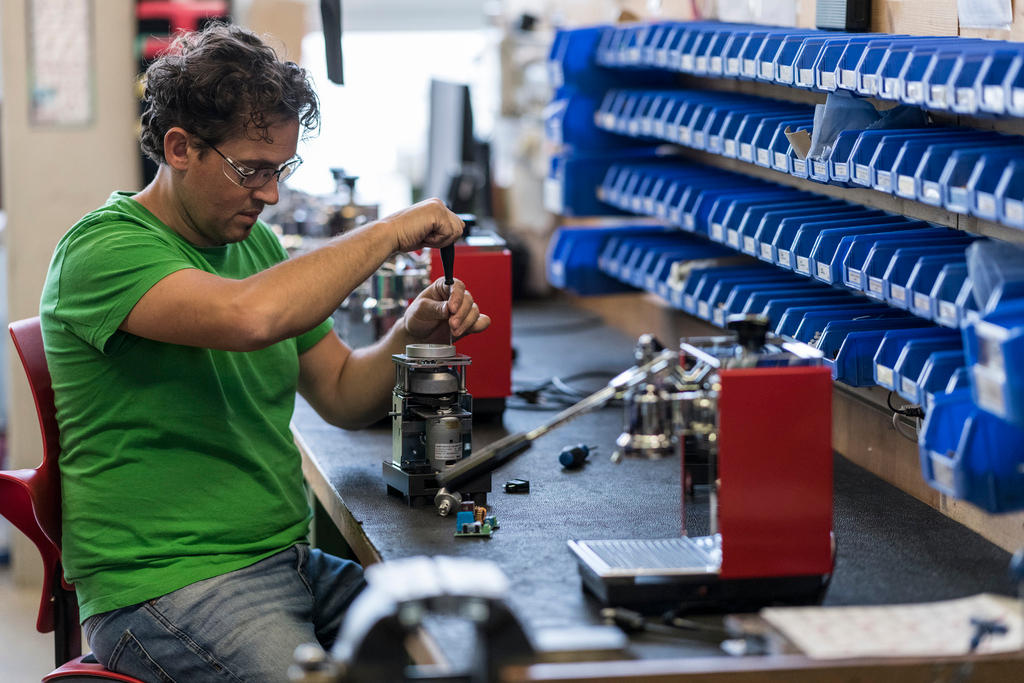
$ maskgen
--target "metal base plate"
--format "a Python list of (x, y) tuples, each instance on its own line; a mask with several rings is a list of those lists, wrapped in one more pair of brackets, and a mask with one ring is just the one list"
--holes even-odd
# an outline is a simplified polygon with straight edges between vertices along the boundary
[[(434, 505), (434, 496), (440, 488), (433, 472), (423, 474), (406, 472), (389, 459), (382, 462), (382, 471), (389, 495), (403, 498), (410, 507)], [(487, 495), (491, 490), (491, 480), (490, 471), (465, 483), (458, 489), (464, 500), (471, 499), (478, 505), (487, 506)]]

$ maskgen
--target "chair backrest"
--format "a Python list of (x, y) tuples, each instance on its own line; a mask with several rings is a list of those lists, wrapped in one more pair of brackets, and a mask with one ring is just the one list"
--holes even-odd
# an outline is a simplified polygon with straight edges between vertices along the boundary
[[(68, 628), (69, 620), (77, 630), (77, 608), (68, 592), (72, 587), (63, 581), (60, 559), (61, 525), (61, 498), (58, 459), (60, 451), (58, 427), (55, 414), (54, 396), (44, 351), (39, 316), (10, 323), (9, 330), (27, 377), (36, 408), (43, 440), (43, 459), (35, 469), (0, 471), (0, 513), (32, 540), (41, 553), (44, 565), (43, 592), (36, 628), (43, 633)], [(66, 613), (73, 608), (74, 614)]]

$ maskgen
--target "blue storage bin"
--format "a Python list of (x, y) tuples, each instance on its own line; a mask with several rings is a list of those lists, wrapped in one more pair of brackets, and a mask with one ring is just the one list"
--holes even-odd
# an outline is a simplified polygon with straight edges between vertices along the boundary
[(1024, 229), (1024, 163), (1016, 159), (1011, 159), (996, 189), (997, 218), (1002, 224), (1019, 229)]
[(832, 203), (820, 203), (808, 202), (807, 208), (772, 211), (763, 215), (754, 214), (746, 225), (741, 225), (737, 233), (737, 240), (745, 252), (757, 256), (767, 262), (770, 257), (773, 262), (807, 277), (808, 272), (802, 268), (804, 264), (793, 251), (797, 236), (805, 226), (859, 219), (867, 220), (871, 217), (885, 215), (882, 211), (837, 201)]
[[(747, 207), (745, 211), (732, 213), (723, 223), (725, 242), (734, 249), (743, 250), (753, 255), (757, 252), (756, 237), (757, 231), (764, 225), (778, 225), (782, 220), (803, 218), (813, 216), (822, 216), (841, 215), (856, 211), (861, 208), (839, 200), (813, 196), (801, 198), (793, 198), (788, 204), (764, 203), (755, 206)], [(802, 208), (793, 209), (794, 205)]]
[(832, 285), (842, 285), (842, 259), (845, 255), (845, 251), (841, 254), (837, 252), (843, 237), (861, 234), (876, 233), (884, 234), (900, 230), (927, 227), (926, 223), (909, 219), (879, 211), (872, 211), (847, 220), (823, 222), (804, 226), (794, 236), (790, 249), (796, 268), (801, 272), (822, 282)]
[(905, 139), (912, 136), (932, 134), (935, 128), (914, 128), (908, 129), (866, 130), (858, 136), (849, 155), (848, 163), (848, 171), (850, 182), (870, 188), (874, 184), (871, 170), (882, 139), (888, 136), (895, 142), (900, 136)]
[(830, 92), (838, 89), (840, 66), (843, 55), (853, 45), (860, 45), (865, 46), (873, 40), (871, 36), (863, 34), (842, 34), (833, 38), (828, 39), (823, 45), (812, 68), (814, 79), (814, 84), (817, 89)]
[(619, 226), (587, 228), (561, 227), (556, 230), (547, 252), (546, 269), (548, 283), (557, 288), (567, 290), (582, 296), (630, 291), (631, 287), (626, 286), (602, 272), (598, 266), (598, 258), (610, 237), (631, 234), (635, 236), (661, 234), (667, 232), (669, 228), (649, 226)]
[(727, 278), (729, 282), (758, 281), (765, 279), (772, 270), (759, 266), (739, 265), (739, 266), (716, 267), (705, 269), (694, 269), (688, 278), (682, 292), (682, 308), (690, 313), (706, 320), (710, 320), (710, 308), (707, 301), (716, 285)]
[(745, 212), (753, 206), (767, 205), (772, 206), (781, 205), (810, 199), (809, 193), (785, 187), (777, 187), (774, 191), (758, 194), (752, 196), (724, 197), (718, 200), (709, 214), (709, 229), (708, 236), (713, 240), (720, 242), (726, 242), (726, 224), (735, 229)]
[(968, 49), (963, 52), (957, 60), (949, 82), (952, 95), (948, 109), (960, 113), (973, 114), (978, 112), (979, 100), (976, 85), (986, 54), (973, 49)]
[(791, 283), (792, 275), (773, 269), (764, 268), (759, 266), (747, 273), (733, 272), (726, 273), (718, 277), (696, 297), (696, 315), (708, 321), (713, 322), (713, 312), (726, 301), (734, 288), (743, 284), (753, 284), (762, 285), (772, 283)]
[(897, 391), (899, 387), (898, 378), (896, 367), (905, 346), (911, 340), (931, 341), (939, 343), (961, 344), (960, 336), (957, 331), (933, 326), (914, 329), (890, 330), (884, 336), (873, 359), (873, 366), (874, 378), (876, 384), (892, 391)]
[(908, 246), (946, 244), (967, 244), (970, 240), (964, 237), (964, 234), (948, 228), (933, 227), (919, 230), (906, 230), (880, 234), (855, 235), (850, 238), (849, 248), (842, 262), (842, 273), (843, 283), (848, 287), (857, 291), (873, 291), (877, 294), (882, 290), (880, 281), (873, 283), (869, 282), (863, 269), (873, 250), (884, 251), (889, 254), (898, 247)]
[(960, 324), (959, 312), (957, 306), (957, 302), (965, 291), (970, 291), (971, 284), (967, 277), (967, 264), (953, 263), (945, 266), (941, 269), (931, 293), (932, 305), (932, 319), (943, 326), (958, 328)]
[(782, 313), (775, 327), (776, 334), (793, 338), (805, 316), (814, 315), (827, 317), (831, 316), (835, 319), (850, 319), (878, 315), (896, 315), (900, 313), (884, 306), (861, 299), (855, 299), (845, 303), (830, 302), (821, 304), (791, 306)]
[(879, 140), (878, 146), (868, 166), (870, 182), (870, 186), (879, 191), (893, 193), (895, 189), (895, 181), (894, 172), (899, 155), (905, 144), (912, 141), (938, 142), (955, 141), (959, 135), (971, 136), (971, 132), (941, 128), (935, 129), (923, 129), (911, 134), (895, 134), (882, 136)]
[[(943, 177), (949, 167), (949, 177), (953, 178), (955, 168), (965, 166), (967, 158), (971, 158), (971, 168), (981, 154), (1005, 152), (1008, 147), (1019, 146), (1019, 140), (1011, 136), (1001, 136), (988, 143), (983, 140), (945, 143), (931, 145), (925, 152), (915, 173), (914, 181), (916, 200), (933, 205), (943, 205)], [(963, 174), (963, 187), (966, 194), (966, 181), (969, 177), (970, 169)]]
[(926, 413), (931, 410), (934, 403), (935, 396), (947, 393), (947, 388), (953, 376), (957, 371), (965, 369), (965, 358), (962, 350), (935, 352), (929, 355), (922, 368), (915, 384), (915, 393), (911, 395), (902, 395), (908, 400), (924, 407)]
[(817, 340), (827, 325), (832, 322), (847, 321), (902, 319), (910, 317), (906, 312), (884, 307), (873, 307), (862, 303), (858, 306), (845, 309), (814, 311), (807, 312), (802, 315), (796, 328), (792, 335), (795, 340), (805, 343), (817, 345)]
[(939, 352), (956, 351), (963, 358), (962, 340), (958, 339), (947, 340), (939, 339), (913, 339), (906, 342), (893, 368), (893, 375), (897, 393), (904, 398), (916, 404), (922, 403), (918, 382), (925, 364), (933, 353)]
[[(951, 240), (946, 244), (926, 244), (922, 246), (902, 247), (892, 247), (888, 245), (880, 245), (870, 253), (862, 269), (862, 278), (866, 278), (865, 292), (869, 297), (886, 301), (890, 303), (899, 300), (906, 301), (906, 287), (917, 260), (922, 256), (935, 255), (944, 255), (953, 260), (963, 256), (967, 244), (958, 240)], [(897, 287), (900, 291), (893, 293), (893, 287)]]
[(926, 254), (915, 258), (909, 255), (908, 261), (889, 265), (893, 270), (893, 274), (887, 274), (888, 286), (887, 300), (891, 305), (909, 310), (916, 315), (931, 317), (931, 304), (930, 293), (937, 277), (942, 268), (951, 263), (965, 263), (964, 253), (948, 252), (940, 252), (934, 255)]
[[(919, 258), (906, 285), (906, 306), (913, 314), (928, 318), (934, 318), (934, 301), (932, 295), (937, 280), (942, 270), (948, 266), (962, 266), (966, 268), (966, 259), (953, 259), (947, 256), (935, 256)], [(905, 302), (895, 301), (894, 306)]]
[(785, 290), (780, 290), (773, 293), (756, 294), (752, 296), (746, 307), (749, 312), (759, 312), (768, 318), (773, 329), (777, 327), (783, 316), (788, 310), (794, 308), (821, 305), (836, 305), (840, 306), (863, 303), (863, 299), (855, 297), (848, 292), (832, 288), (821, 290), (809, 289), (807, 281), (800, 281), (804, 289), (799, 296), (792, 295)]
[(997, 220), (997, 209), (996, 192), (1003, 174), (1006, 169), (1005, 158), (995, 155), (984, 155), (979, 158), (970, 178), (967, 183), (967, 195), (969, 210), (972, 215), (991, 220)]
[[(983, 63), (978, 75), (976, 87), (979, 94), (979, 107), (981, 111), (997, 114), (1002, 114), (1006, 113), (1011, 97), (1010, 78), (1018, 67), (1023, 54), (1019, 45), (1013, 49), (1001, 49), (990, 52)], [(1012, 46), (1005, 44), (1007, 48)]]
[(1008, 91), (1007, 112), (1015, 116), (1024, 116), (1024, 55), (1015, 59), (1007, 75), (1006, 80)]
[(880, 318), (829, 322), (823, 329), (817, 346), (830, 362), (833, 373), (833, 378), (852, 386), (875, 386), (874, 373), (874, 358), (885, 334), (892, 330), (919, 329), (932, 326), (928, 322), (912, 316), (900, 317)]
[(916, 137), (909, 140), (901, 147), (892, 170), (894, 193), (899, 196), (915, 200), (921, 194), (923, 166), (932, 149), (936, 148), (947, 156), (955, 149), (985, 148), (1008, 143), (1012, 140), (1007, 137), (996, 133), (978, 131), (972, 132), (964, 132), (953, 136), (947, 141)]
[(971, 367), (971, 381), (974, 400), (985, 411), (1024, 428), (1024, 298), (1001, 302), (997, 307), (963, 329), (963, 333), (968, 363)]
[(923, 106), (936, 109), (948, 109), (952, 104), (954, 93), (952, 81), (955, 67), (960, 54), (958, 50), (950, 48), (944, 48), (934, 54), (923, 77)]
[(958, 391), (953, 393), (936, 396), (932, 409), (926, 417), (922, 430), (919, 449), (923, 474), (929, 485), (943, 493), (965, 500), (991, 513), (1015, 511), (1024, 506), (1024, 431), (981, 410), (972, 402), (969, 392)]
[[(816, 287), (804, 282), (800, 282), (794, 279), (785, 279), (776, 281), (740, 284), (732, 288), (726, 299), (713, 309), (712, 322), (717, 325), (724, 327), (730, 315), (746, 312), (751, 301), (756, 296), (763, 302), (771, 299), (772, 295), (779, 293), (793, 293), (796, 287), (805, 296), (823, 293), (825, 288)], [(765, 307), (762, 303), (758, 313)]]

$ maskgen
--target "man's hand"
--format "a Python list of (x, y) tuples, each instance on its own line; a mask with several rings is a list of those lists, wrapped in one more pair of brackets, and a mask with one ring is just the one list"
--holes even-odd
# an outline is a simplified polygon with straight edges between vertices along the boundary
[(415, 339), (439, 343), (447, 343), (449, 331), (454, 339), (485, 330), (491, 323), (489, 316), (481, 313), (471, 294), (462, 281), (455, 279), (450, 296), (446, 297), (446, 288), (442, 278), (438, 278), (414, 299), (405, 313), (404, 322), (407, 333)]
[(407, 252), (427, 247), (441, 247), (452, 243), (462, 235), (464, 228), (464, 223), (458, 216), (446, 208), (442, 201), (436, 198), (423, 201), (386, 217), (381, 222), (391, 228), (395, 239), (395, 251)]

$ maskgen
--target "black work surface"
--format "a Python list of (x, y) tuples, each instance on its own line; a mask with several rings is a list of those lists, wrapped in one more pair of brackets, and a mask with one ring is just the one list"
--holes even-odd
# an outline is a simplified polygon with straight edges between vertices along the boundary
[[(361, 526), (365, 539), (348, 539), (353, 546), (371, 544), (384, 560), (417, 555), (457, 555), (496, 561), (512, 581), (508, 601), (527, 629), (598, 623), (596, 601), (583, 594), (575, 561), (565, 544), (569, 538), (664, 538), (680, 534), (680, 465), (678, 459), (613, 463), (608, 460), (622, 425), (622, 408), (610, 407), (581, 417), (536, 440), (531, 448), (495, 470), (488, 504), (502, 526), (490, 539), (454, 538), (454, 518), (440, 518), (432, 507), (413, 508), (386, 494), (380, 464), (391, 457), (390, 427), (348, 432), (327, 425), (299, 399), (293, 424), (328, 483)], [(1007, 574), (1009, 554), (957, 523), (839, 456), (835, 459), (834, 529), (838, 547), (836, 570), (824, 602), (829, 605), (884, 604), (950, 599), (985, 592), (1013, 593)], [(593, 320), (590, 315), (560, 303), (535, 303), (515, 307), (513, 325), (516, 360), (513, 373), (516, 388), (555, 376), (564, 378), (593, 370), (605, 375), (580, 378), (571, 385), (589, 393), (603, 386), (609, 377), (632, 365), (632, 339)], [(514, 407), (511, 403), (499, 421), (474, 422), (473, 442), (478, 448), (506, 434), (534, 428), (555, 413)], [(633, 645), (642, 657), (717, 653), (717, 646), (694, 640), (657, 639), (652, 635)], [(582, 470), (569, 472), (559, 466), (557, 456), (562, 447), (580, 442), (600, 447)], [(686, 508), (689, 535), (706, 534), (707, 512), (700, 499)], [(529, 494), (504, 494), (501, 484), (515, 477), (531, 481)]]

